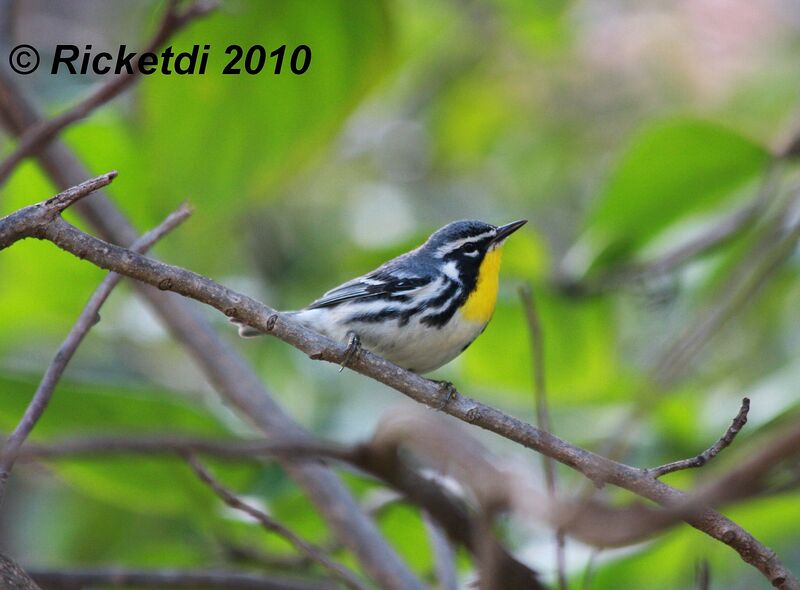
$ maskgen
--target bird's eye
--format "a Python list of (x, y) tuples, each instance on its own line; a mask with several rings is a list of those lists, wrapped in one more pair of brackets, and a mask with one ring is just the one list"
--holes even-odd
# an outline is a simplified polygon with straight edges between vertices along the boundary
[(464, 255), (472, 257), (477, 256), (478, 252), (478, 249), (474, 246), (470, 246), (472, 247), (468, 247), (463, 250)]

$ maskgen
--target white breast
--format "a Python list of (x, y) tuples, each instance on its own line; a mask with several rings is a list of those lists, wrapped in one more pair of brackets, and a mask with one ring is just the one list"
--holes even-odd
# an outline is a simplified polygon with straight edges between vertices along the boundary
[[(349, 322), (355, 310), (353, 306), (344, 305), (335, 307), (303, 310), (295, 313), (293, 318), (312, 329), (342, 343), (346, 343), (350, 329), (358, 334), (364, 347), (402, 367), (413, 370), (418, 373), (425, 373), (439, 368), (459, 355), (482, 331), (486, 324), (465, 320), (458, 311), (447, 324), (440, 328), (428, 326), (413, 318), (402, 327), (397, 319), (375, 322), (361, 322), (353, 324)], [(358, 306), (358, 313), (366, 313), (386, 307), (386, 302), (377, 301)]]

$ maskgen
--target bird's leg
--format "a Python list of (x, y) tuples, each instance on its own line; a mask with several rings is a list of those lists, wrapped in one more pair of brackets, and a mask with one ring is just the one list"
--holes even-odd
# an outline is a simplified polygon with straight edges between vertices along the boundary
[(357, 333), (351, 331), (347, 332), (348, 342), (344, 357), (340, 366), (339, 373), (357, 356), (361, 349), (361, 340)]
[(438, 385), (439, 392), (442, 398), (439, 404), (434, 408), (439, 411), (442, 411), (453, 398), (457, 395), (457, 391), (455, 387), (451, 382), (443, 380), (431, 380)]

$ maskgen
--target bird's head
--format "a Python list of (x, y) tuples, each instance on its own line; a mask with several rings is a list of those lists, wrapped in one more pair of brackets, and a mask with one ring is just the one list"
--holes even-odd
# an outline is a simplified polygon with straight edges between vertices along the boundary
[(460, 310), (464, 318), (485, 324), (491, 318), (496, 302), (502, 245), (509, 236), (525, 224), (527, 220), (520, 220), (499, 227), (479, 221), (468, 220), (453, 222), (435, 232), (428, 240), (422, 249), (435, 260), (444, 274), (452, 280), (458, 282), (466, 299)]
[(464, 220), (453, 222), (443, 227), (432, 234), (423, 247), (434, 258), (445, 262), (452, 261), (459, 266), (479, 266), (486, 254), (502, 246), (506, 238), (525, 224), (528, 220), (521, 220), (500, 226), (496, 226), (476, 220)]

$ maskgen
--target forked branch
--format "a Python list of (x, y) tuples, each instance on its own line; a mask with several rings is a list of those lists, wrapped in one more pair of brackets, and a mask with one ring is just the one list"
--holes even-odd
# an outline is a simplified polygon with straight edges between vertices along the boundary
[(686, 469), (702, 467), (717, 456), (718, 454), (732, 443), (737, 435), (747, 422), (747, 417), (750, 406), (750, 398), (744, 397), (739, 411), (726, 431), (713, 445), (701, 453), (694, 457), (676, 461), (659, 466), (648, 470), (655, 478), (659, 478), (667, 474)]

